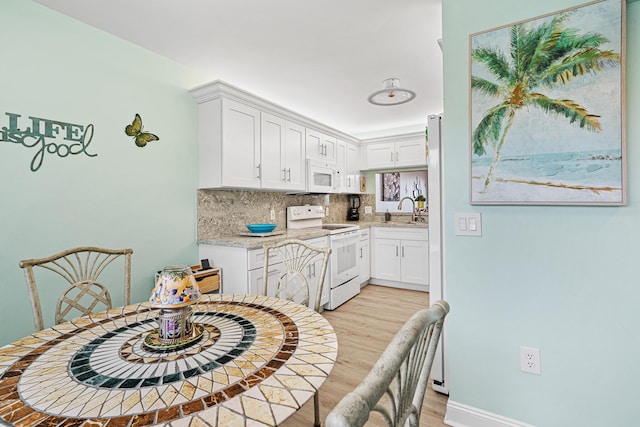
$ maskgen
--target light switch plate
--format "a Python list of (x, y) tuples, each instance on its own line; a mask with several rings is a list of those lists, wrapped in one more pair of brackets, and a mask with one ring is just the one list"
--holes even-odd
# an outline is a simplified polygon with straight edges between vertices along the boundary
[(455, 235), (464, 236), (482, 236), (482, 232), (481, 213), (455, 213)]

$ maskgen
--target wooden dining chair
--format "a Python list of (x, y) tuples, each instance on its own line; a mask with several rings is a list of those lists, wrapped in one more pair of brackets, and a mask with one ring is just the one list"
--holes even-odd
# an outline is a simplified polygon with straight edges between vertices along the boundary
[(124, 256), (124, 300), (126, 306), (130, 303), (131, 263), (133, 249), (110, 249), (86, 246), (69, 249), (45, 258), (21, 260), (19, 264), (24, 270), (32, 307), (35, 325), (37, 331), (44, 329), (44, 324), (40, 299), (34, 271), (34, 267), (50, 270), (63, 278), (69, 285), (58, 299), (55, 314), (55, 325), (67, 320), (67, 314), (76, 317), (112, 308), (111, 296), (106, 286), (98, 281), (99, 277), (108, 266), (116, 259)]
[(275, 287), (275, 296), (302, 304), (319, 312), (321, 304), (322, 295), (331, 249), (312, 246), (300, 240), (290, 239), (277, 243), (264, 245), (264, 277), (263, 281), (264, 295), (269, 295), (269, 277), (276, 269), (279, 273)]
[(360, 427), (366, 423), (372, 411), (380, 413), (388, 427), (418, 427), (422, 405), (429, 380), (429, 376), (436, 351), (444, 320), (450, 309), (446, 301), (441, 300), (434, 303), (431, 308), (418, 311), (401, 327), (370, 371), (356, 388), (345, 396), (329, 413), (325, 422), (326, 427)]
[[(264, 295), (269, 295), (269, 279), (270, 273), (273, 269), (277, 270), (278, 277), (275, 287), (275, 296), (302, 304), (319, 312), (320, 308), (326, 273), (331, 249), (311, 246), (303, 241), (294, 239), (288, 239), (277, 243), (264, 245), (264, 276), (263, 281)], [(314, 427), (320, 427), (319, 394), (317, 390), (314, 396)]]

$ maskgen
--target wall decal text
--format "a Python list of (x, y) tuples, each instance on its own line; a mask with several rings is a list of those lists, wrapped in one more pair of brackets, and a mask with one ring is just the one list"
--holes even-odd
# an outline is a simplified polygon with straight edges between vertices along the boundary
[[(76, 124), (29, 116), (28, 119), (22, 119), (20, 114), (6, 112), (5, 114), (8, 118), (8, 126), (0, 127), (0, 142), (6, 142), (20, 144), (27, 148), (33, 148), (37, 149), (31, 162), (30, 167), (31, 171), (36, 172), (42, 165), (46, 154), (54, 154), (62, 158), (72, 155), (84, 154), (90, 157), (94, 157), (98, 154), (93, 154), (88, 151), (94, 132), (94, 124), (89, 124), (85, 126)], [(66, 142), (50, 141), (53, 139), (61, 139)], [(20, 125), (27, 126), (21, 129)]]

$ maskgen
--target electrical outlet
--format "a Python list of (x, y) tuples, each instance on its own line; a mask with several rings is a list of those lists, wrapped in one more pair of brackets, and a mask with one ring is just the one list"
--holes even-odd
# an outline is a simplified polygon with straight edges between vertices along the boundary
[(271, 221), (275, 220), (276, 216), (275, 211), (275, 209), (271, 208), (270, 211), (270, 219)]
[(520, 357), (521, 371), (534, 374), (541, 375), (541, 364), (540, 349), (531, 347), (521, 346), (520, 349)]
[(325, 217), (328, 217), (329, 215), (329, 208), (327, 205), (324, 209), (325, 215)]
[(365, 214), (371, 214), (372, 212), (372, 206), (365, 206)]

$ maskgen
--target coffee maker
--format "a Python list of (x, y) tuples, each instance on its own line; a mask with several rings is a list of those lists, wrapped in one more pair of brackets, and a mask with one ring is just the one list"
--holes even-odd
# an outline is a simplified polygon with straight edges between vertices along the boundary
[(360, 195), (348, 195), (349, 202), (349, 206), (346, 219), (349, 221), (359, 221), (359, 214), (358, 210), (360, 206)]

